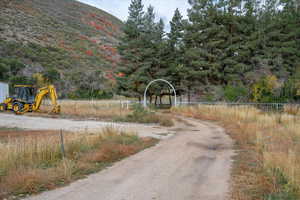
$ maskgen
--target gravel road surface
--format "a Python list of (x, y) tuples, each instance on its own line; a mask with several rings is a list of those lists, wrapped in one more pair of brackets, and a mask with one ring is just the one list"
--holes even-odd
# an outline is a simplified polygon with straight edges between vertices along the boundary
[(101, 122), (97, 121), (89, 120), (85, 121), (81, 120), (76, 120), (55, 118), (35, 117), (23, 115), (19, 115), (0, 113), (0, 127), (13, 128), (18, 128), (32, 130), (53, 130), (78, 131), (90, 131), (88, 132), (98, 131), (106, 127), (111, 127), (125, 131), (136, 132), (139, 136), (144, 137), (148, 137), (148, 136), (156, 138), (161, 139), (167, 138), (173, 135), (174, 131), (171, 131), (166, 128), (162, 128), (155, 125), (146, 125), (130, 123)]

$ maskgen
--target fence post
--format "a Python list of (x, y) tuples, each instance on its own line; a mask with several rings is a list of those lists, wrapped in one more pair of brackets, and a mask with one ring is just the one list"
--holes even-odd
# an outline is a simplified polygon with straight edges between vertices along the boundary
[(63, 131), (61, 128), (60, 133), (60, 137), (61, 145), (61, 149), (63, 160), (65, 157), (65, 153), (64, 140)]
[(120, 111), (119, 109), (120, 118), (122, 115), (122, 111), (123, 105), (121, 99), (120, 101)]

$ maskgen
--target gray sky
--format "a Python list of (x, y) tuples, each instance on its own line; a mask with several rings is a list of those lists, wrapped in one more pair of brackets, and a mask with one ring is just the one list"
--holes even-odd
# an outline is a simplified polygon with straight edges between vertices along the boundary
[[(155, 10), (155, 12), (158, 18), (162, 17), (164, 21), (166, 26), (166, 30), (169, 30), (169, 21), (171, 21), (173, 15), (176, 8), (179, 8), (184, 18), (187, 18), (187, 10), (189, 7), (187, 0), (143, 0), (143, 4), (145, 5), (145, 10), (150, 4), (154, 6)], [(128, 13), (128, 8), (130, 4), (131, 0), (77, 0), (79, 1), (88, 4), (106, 11), (124, 21), (127, 19)]]

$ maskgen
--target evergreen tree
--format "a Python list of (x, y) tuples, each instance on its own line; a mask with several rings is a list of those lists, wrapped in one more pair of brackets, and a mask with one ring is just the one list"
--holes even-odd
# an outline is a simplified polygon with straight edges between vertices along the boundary
[[(145, 74), (144, 84), (142, 88), (143, 92), (147, 84), (154, 79), (163, 78), (165, 74), (164, 47), (165, 49), (164, 32), (164, 23), (161, 18), (156, 24), (155, 19), (154, 8), (150, 5), (145, 15), (144, 26), (145, 24), (145, 30), (143, 34), (144, 48), (143, 53), (144, 57), (144, 61), (143, 72), (147, 74)], [(155, 94), (156, 95), (160, 95), (159, 91), (163, 89), (161, 88), (159, 83), (151, 88), (150, 88), (149, 92), (150, 96)]]
[[(190, 93), (196, 92), (201, 94), (212, 93), (210, 88), (216, 88), (220, 91), (217, 99), (222, 99), (222, 88), (227, 90), (231, 96), (239, 96), (237, 91), (247, 91), (266, 77), (276, 77), (283, 88), (282, 95), (286, 96), (288, 88), (293, 88), (294, 97), (298, 82), (293, 81), (299, 77), (294, 75), (300, 68), (300, 3), (296, 0), (266, 0), (263, 5), (260, 0), (188, 0), (191, 7), (188, 11), (188, 20), (184, 20), (177, 8), (170, 23), (171, 29), (165, 38), (164, 21), (155, 22), (154, 7), (150, 6), (144, 14), (141, 0), (132, 0), (129, 10), (129, 17), (125, 25), (124, 32), (119, 48), (124, 64), (119, 70), (122, 76), (117, 79), (119, 92), (129, 96), (140, 97), (148, 83), (153, 79), (162, 78), (169, 80), (174, 84), (179, 94), (183, 92)], [(163, 88), (159, 86), (155, 89)]]
[(175, 87), (177, 91), (177, 94), (181, 95), (186, 89), (184, 86), (185, 85), (184, 81), (186, 81), (186, 75), (188, 70), (186, 66), (184, 65), (183, 52), (183, 36), (184, 26), (183, 17), (180, 12), (178, 8), (177, 8), (174, 13), (172, 20), (171, 22), (170, 20), (170, 25), (171, 29), (169, 34), (168, 32), (168, 39), (166, 53), (167, 51), (168, 55), (166, 59), (168, 63), (168, 67), (166, 75), (167, 79), (172, 82)]
[(185, 28), (185, 35), (184, 39), (185, 45), (185, 58), (186, 64), (189, 68), (188, 78), (189, 82), (188, 84), (189, 92), (193, 89), (204, 92), (209, 85), (220, 85), (224, 84), (223, 73), (223, 67), (220, 61), (224, 60), (226, 53), (223, 48), (226, 48), (226, 43), (228, 39), (227, 30), (223, 23), (223, 10), (219, 8), (223, 2), (216, 2), (212, 0), (190, 0), (189, 2), (192, 7), (189, 11), (188, 15), (189, 17), (189, 22)]
[(162, 27), (159, 26), (159, 24), (155, 23), (155, 17), (154, 8), (151, 6), (149, 6), (146, 13), (144, 17), (144, 30), (142, 34), (143, 42), (143, 65), (141, 69), (141, 73), (145, 73), (144, 86), (152, 80), (156, 78), (156, 72), (158, 71), (158, 67), (160, 67), (156, 64), (160, 64), (157, 62), (158, 56), (157, 58), (158, 53), (157, 51), (159, 47), (159, 44), (162, 38), (161, 32), (164, 28), (163, 24), (160, 24)]
[(168, 35), (169, 39), (169, 43), (171, 50), (176, 50), (181, 47), (182, 43), (183, 35), (184, 26), (183, 28), (183, 17), (180, 12), (178, 8), (175, 11), (174, 15), (170, 24), (171, 29), (169, 34)]
[[(223, 85), (231, 85), (240, 86), (245, 84), (249, 84), (249, 78), (255, 70), (252, 60), (255, 54), (257, 38), (252, 34), (256, 32), (255, 8), (254, 7), (255, 5), (253, 0), (249, 0), (243, 1), (236, 0), (234, 1), (224, 1), (223, 4), (224, 12), (219, 14), (222, 19), (220, 25), (225, 28), (224, 35), (228, 40), (223, 43), (223, 47), (224, 57), (220, 58), (221, 70), (219, 73), (221, 76), (222, 81), (221, 81)], [(244, 8), (241, 6), (244, 5)]]
[(117, 89), (120, 94), (127, 96), (140, 97), (140, 91), (141, 79), (140, 74), (136, 73), (142, 66), (142, 54), (143, 48), (142, 46), (143, 42), (141, 37), (141, 33), (143, 29), (143, 18), (144, 14), (143, 7), (144, 7), (141, 0), (132, 0), (129, 9), (129, 16), (124, 26), (124, 34), (118, 47), (118, 49), (123, 61), (123, 65), (118, 70), (119, 77), (117, 77)]
[(278, 4), (284, 7), (280, 11), (276, 6), (272, 11), (273, 15), (271, 20), (266, 27), (264, 31), (264, 34), (266, 38), (266, 43), (264, 51), (265, 55), (268, 60), (271, 67), (271, 71), (278, 77), (282, 79), (287, 79), (291, 74), (295, 72), (296, 68), (300, 66), (299, 60), (300, 56), (299, 50), (299, 39), (300, 35), (299, 16), (297, 12), (295, 3), (293, 0), (289, 0), (282, 3)]
[(124, 62), (123, 66), (119, 68), (118, 72), (121, 76), (117, 78), (117, 92), (123, 95), (141, 98), (148, 83), (152, 80), (163, 76), (160, 69), (162, 69), (162, 59), (161, 59), (164, 40), (164, 24), (161, 19), (157, 24), (155, 20), (154, 6), (149, 6), (144, 14), (141, 0), (132, 0), (129, 10), (129, 17), (124, 28), (124, 35), (118, 48), (121, 56)]

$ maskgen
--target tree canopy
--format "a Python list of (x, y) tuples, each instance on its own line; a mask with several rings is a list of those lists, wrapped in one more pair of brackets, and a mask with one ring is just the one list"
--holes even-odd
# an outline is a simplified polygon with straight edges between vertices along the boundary
[[(162, 20), (156, 20), (154, 7), (150, 6), (144, 12), (142, 0), (132, 0), (129, 10), (129, 17), (124, 28), (125, 33), (119, 46), (119, 50), (125, 65), (118, 69), (124, 76), (118, 78), (118, 91), (128, 96), (140, 97), (147, 83), (156, 78), (163, 78), (173, 83), (180, 94), (189, 94), (213, 100), (226, 100), (231, 101), (235, 100), (254, 101), (292, 101), (298, 99), (299, 87), (298, 75), (300, 70), (300, 4), (297, 0), (270, 0), (262, 2), (258, 0), (188, 0), (191, 7), (188, 11), (188, 19), (184, 19), (179, 10), (175, 10), (173, 18), (170, 24), (170, 32), (166, 34), (164, 30), (164, 24)], [(276, 81), (276, 88), (263, 88), (273, 76)], [(267, 96), (259, 98), (252, 93), (260, 88), (259, 94)]]

